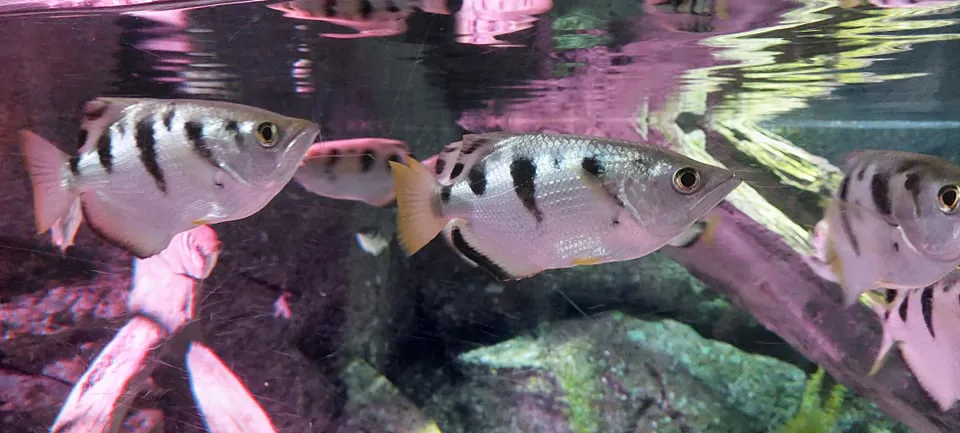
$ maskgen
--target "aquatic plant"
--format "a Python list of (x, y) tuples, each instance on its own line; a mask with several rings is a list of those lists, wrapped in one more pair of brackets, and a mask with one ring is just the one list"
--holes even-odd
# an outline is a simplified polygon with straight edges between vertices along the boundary
[(819, 368), (808, 380), (797, 411), (793, 418), (779, 428), (775, 433), (828, 433), (832, 431), (837, 423), (840, 407), (843, 401), (846, 388), (839, 383), (834, 385), (830, 392), (825, 404), (821, 408), (820, 395), (824, 373), (823, 368)]

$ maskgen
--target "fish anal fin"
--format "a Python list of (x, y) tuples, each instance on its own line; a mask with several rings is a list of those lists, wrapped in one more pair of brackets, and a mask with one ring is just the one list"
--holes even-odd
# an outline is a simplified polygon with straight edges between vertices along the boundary
[(501, 281), (509, 281), (527, 278), (543, 271), (544, 269), (531, 261), (517, 258), (501, 259), (490, 247), (473, 235), (466, 224), (452, 224), (449, 237), (451, 243), (461, 256), (467, 258), (469, 262), (474, 263)]
[(867, 376), (873, 376), (882, 368), (888, 358), (894, 347), (898, 345), (898, 342), (893, 339), (889, 331), (885, 329), (882, 338), (880, 346), (876, 357)]
[(442, 236), (448, 246), (465, 262), (472, 267), (479, 267), (479, 264), (472, 260), (461, 251), (454, 242), (453, 237), (453, 230), (464, 222), (461, 220), (454, 220), (445, 227), (442, 232)]
[(37, 234), (42, 234), (46, 232), (60, 219), (66, 214), (76, 197), (69, 183), (67, 167), (69, 156), (52, 143), (31, 131), (25, 129), (18, 132), (18, 143), (33, 189), (35, 220)]
[(169, 244), (174, 234), (169, 230), (158, 228), (159, 219), (151, 221), (125, 209), (107, 200), (102, 199), (95, 194), (87, 194), (81, 198), (82, 212), (89, 228), (102, 238), (110, 243), (125, 249), (139, 258), (147, 258), (163, 251)]
[(62, 252), (66, 252), (66, 249), (74, 244), (76, 234), (83, 219), (81, 204), (79, 199), (75, 199), (66, 214), (61, 218), (55, 222), (51, 228), (51, 236), (53, 244), (58, 247)]
[(397, 223), (398, 229), (397, 236), (400, 244), (408, 256), (415, 254), (440, 233), (448, 221), (441, 213), (436, 181), (434, 177), (420, 162), (409, 156), (405, 156), (405, 165), (393, 161), (389, 161), (396, 196), (397, 208)]

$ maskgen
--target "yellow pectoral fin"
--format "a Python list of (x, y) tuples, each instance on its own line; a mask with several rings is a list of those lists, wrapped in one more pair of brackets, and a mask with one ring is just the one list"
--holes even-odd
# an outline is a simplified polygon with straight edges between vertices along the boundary
[(199, 219), (191, 221), (191, 223), (198, 226), (203, 225), (208, 225), (209, 223), (209, 221), (204, 219)]

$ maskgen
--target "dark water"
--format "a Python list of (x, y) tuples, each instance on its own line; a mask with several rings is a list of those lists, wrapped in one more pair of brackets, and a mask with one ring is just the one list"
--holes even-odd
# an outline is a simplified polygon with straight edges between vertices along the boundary
[[(83, 229), (67, 258), (55, 253), (45, 236), (34, 236), (29, 185), (14, 144), (17, 129), (27, 127), (59, 143), (73, 143), (83, 102), (101, 95), (228, 100), (319, 122), (324, 140), (375, 136), (403, 140), (423, 159), (468, 132), (497, 131), (574, 133), (649, 142), (741, 171), (748, 181), (728, 201), (800, 251), (806, 247), (807, 232), (822, 215), (822, 199), (837, 185), (844, 155), (857, 148), (893, 148), (934, 154), (959, 162), (960, 110), (959, 2), (866, 2), (714, 0), (648, 2), (544, 0), (486, 2), (466, 0), (401, 5), (383, 21), (354, 20), (353, 27), (388, 34), (342, 39), (357, 29), (267, 7), (266, 3), (165, 2), (122, 9), (112, 3), (10, 2), (0, 6), (0, 136), (8, 147), (0, 156), (3, 246), (0, 250), (0, 432), (47, 431), (76, 379), (127, 318), (123, 297), (129, 286), (130, 256)], [(660, 253), (631, 263), (555, 271), (504, 288), (436, 244), (409, 260), (393, 245), (376, 257), (358, 249), (355, 232), (394, 236), (394, 211), (314, 196), (292, 183), (265, 210), (245, 220), (214, 226), (225, 247), (214, 274), (204, 283), (202, 337), (247, 386), (280, 432), (421, 432), (432, 418), (443, 432), (625, 432), (774, 431), (792, 415), (812, 361)], [(777, 365), (751, 364), (775, 381), (737, 392), (717, 357), (698, 358), (677, 347), (706, 347), (699, 337), (661, 330), (664, 349), (625, 350), (623, 344), (643, 332), (604, 322), (614, 310), (645, 320), (673, 319), (707, 339), (725, 342)], [(133, 404), (136, 416), (163, 418), (162, 431), (203, 431), (181, 364), (169, 360)], [(837, 431), (910, 431), (850, 391)], [(596, 357), (614, 351), (624, 363), (660, 374), (630, 373)], [(291, 319), (273, 317), (273, 302), (284, 293), (290, 294)], [(523, 361), (534, 349), (553, 354), (541, 363)], [(577, 341), (593, 341), (590, 351), (566, 352)], [(324, 2), (300, 1), (296, 6), (322, 12)], [(372, 373), (357, 373), (357, 359), (367, 363)]]

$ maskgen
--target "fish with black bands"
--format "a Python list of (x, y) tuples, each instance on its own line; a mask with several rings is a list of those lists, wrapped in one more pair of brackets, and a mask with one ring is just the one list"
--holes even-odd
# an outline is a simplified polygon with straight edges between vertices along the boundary
[(629, 260), (645, 256), (672, 242), (689, 243), (687, 230), (702, 230), (692, 226), (742, 182), (729, 170), (701, 163), (677, 153), (638, 143), (601, 138), (548, 134), (518, 134), (501, 132), (465, 135), (462, 140), (448, 145), (430, 164), (432, 171), (408, 156), (403, 163), (391, 162), (398, 209), (398, 238), (404, 250), (412, 256), (441, 232), (447, 243), (466, 261), (483, 268), (502, 280), (521, 279), (551, 269)]
[(875, 289), (909, 289), (926, 287), (944, 277), (960, 264), (960, 166), (933, 156), (902, 151), (865, 150), (852, 153), (847, 158), (844, 177), (827, 207), (825, 218), (816, 226), (814, 242), (818, 248), (817, 255), (806, 260), (822, 278), (837, 282), (843, 289), (844, 305), (852, 305), (862, 293)]
[(163, 250), (175, 234), (203, 225), (242, 219), (262, 209), (291, 179), (300, 162), (319, 133), (319, 126), (310, 121), (285, 116), (258, 108), (227, 102), (183, 99), (173, 100), (102, 97), (86, 102), (78, 138), (78, 153), (71, 155), (29, 130), (20, 130), (19, 144), (33, 187), (36, 227), (39, 235), (52, 229), (54, 242), (63, 249), (70, 245), (82, 220), (101, 237), (141, 258), (149, 257)]
[(883, 334), (876, 358), (868, 375), (877, 374), (896, 347), (920, 384), (937, 403), (941, 410), (947, 411), (960, 400), (960, 371), (956, 367), (960, 361), (960, 291), (960, 271), (954, 271), (927, 287), (902, 290), (888, 289), (882, 292), (870, 292), (860, 300), (877, 313), (883, 326)]
[(319, 142), (311, 146), (296, 172), (294, 178), (304, 189), (318, 195), (336, 199), (361, 201), (371, 206), (382, 207), (392, 204), (395, 196), (390, 171), (389, 161), (401, 162), (404, 155), (410, 155), (410, 151), (405, 142), (386, 138), (356, 138)]

